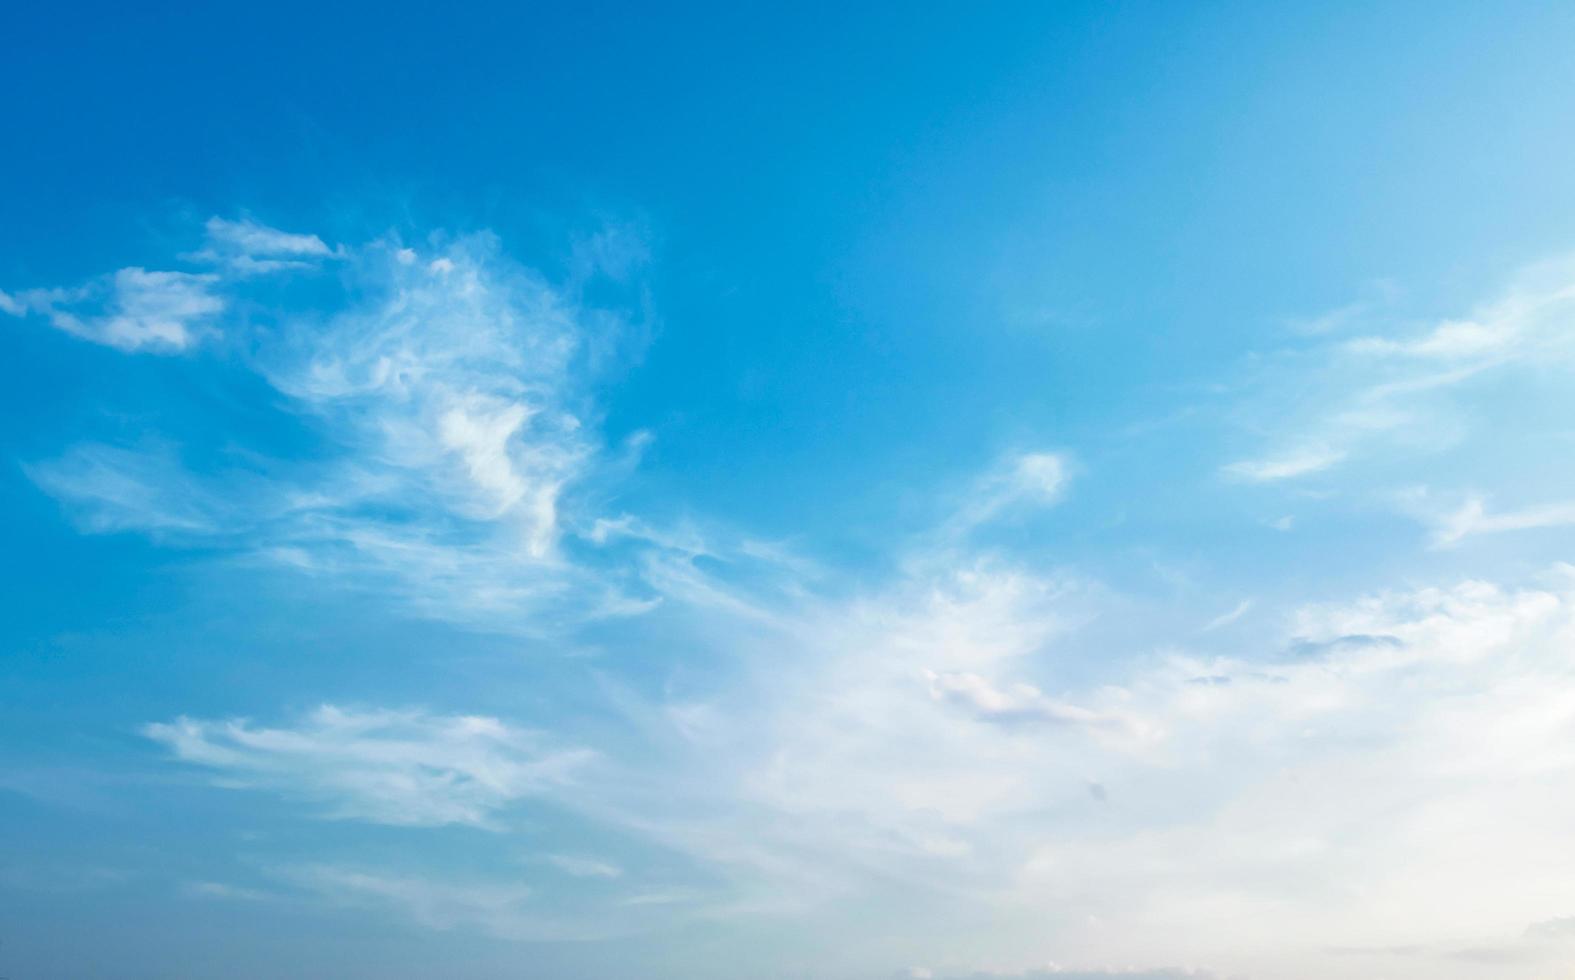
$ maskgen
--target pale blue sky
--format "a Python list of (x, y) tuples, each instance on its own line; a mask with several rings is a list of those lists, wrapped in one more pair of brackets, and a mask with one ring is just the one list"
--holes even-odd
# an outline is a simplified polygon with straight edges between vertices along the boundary
[(245, 6), (199, 10), (43, 5), (0, 13), (0, 373), (0, 585), (0, 973), (12, 977), (826, 978), (1541, 978), (1575, 963), (1575, 567), (1575, 58), (1575, 10), (1558, 4), (1070, 4), (766, 7)]

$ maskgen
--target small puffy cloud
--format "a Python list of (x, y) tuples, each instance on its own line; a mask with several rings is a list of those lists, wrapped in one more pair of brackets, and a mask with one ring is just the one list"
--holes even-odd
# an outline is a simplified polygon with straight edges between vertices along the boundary
[(179, 760), (210, 770), (217, 785), (268, 791), (318, 804), (326, 817), (411, 826), (458, 824), (494, 828), (496, 815), (508, 805), (563, 783), (593, 757), (589, 750), (549, 747), (541, 737), (487, 717), (433, 715), (418, 711), (354, 710), (323, 706), (292, 727), (258, 727), (245, 720), (208, 721), (188, 718), (145, 726), (143, 734), (167, 747)]

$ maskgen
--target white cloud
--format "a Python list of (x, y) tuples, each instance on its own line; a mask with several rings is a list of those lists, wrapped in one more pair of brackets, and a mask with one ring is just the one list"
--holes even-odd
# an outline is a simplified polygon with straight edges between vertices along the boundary
[(1432, 542), (1438, 546), (1454, 545), (1469, 536), (1575, 525), (1575, 502), (1561, 502), (1495, 513), (1488, 512), (1485, 501), (1480, 498), (1471, 498), (1458, 510), (1445, 516), (1436, 522)]
[(324, 257), (330, 254), (330, 249), (317, 235), (288, 233), (247, 220), (231, 221), (214, 216), (204, 226), (211, 244), (231, 246), (249, 256), (271, 256), (284, 255)]
[(125, 351), (172, 354), (186, 351), (220, 333), (219, 320), (231, 307), (229, 291), (235, 280), (254, 273), (309, 269), (317, 261), (334, 254), (317, 236), (286, 233), (248, 220), (234, 222), (215, 217), (207, 221), (205, 248), (180, 258), (216, 268), (201, 272), (126, 267), (73, 288), (32, 289), (12, 294), (0, 292), (0, 311), (15, 316), (40, 315), (57, 329), (84, 340)]
[(1402, 339), (1379, 337), (1362, 337), (1349, 342), (1346, 349), (1359, 354), (1386, 355), (1445, 360), (1459, 360), (1488, 356), (1507, 350), (1515, 340), (1515, 333), (1504, 323), (1484, 324), (1471, 321), (1445, 321), (1422, 336)]
[(296, 333), (288, 347), (267, 357), (263, 366), (273, 384), (333, 427), (359, 451), (355, 464), (396, 482), (400, 491), (434, 496), (432, 502), (465, 518), (513, 523), (535, 557), (549, 552), (557, 534), (556, 502), (563, 485), (581, 470), (591, 450), (571, 403), (579, 397), (571, 363), (577, 342), (575, 312), (543, 280), (501, 259), (493, 240), (481, 237), (456, 243), (442, 256), (439, 270), (393, 262), (389, 248), (377, 244), (357, 255), (357, 266), (366, 278), (364, 301), (316, 328)]
[[(195, 472), (182, 467), (173, 448), (140, 449), (90, 444), (30, 465), (29, 472), (90, 531), (142, 530), (174, 543), (221, 540), (249, 555), (392, 594), (415, 613), (507, 630), (535, 631), (565, 617), (649, 608), (649, 597), (633, 598), (560, 556), (564, 492), (597, 472), (599, 446), (582, 421), (592, 411), (581, 350), (588, 317), (605, 333), (612, 314), (582, 310), (538, 275), (503, 258), (495, 240), (485, 235), (451, 241), (423, 254), (388, 240), (336, 251), (349, 297), (324, 310), (283, 300), (270, 314), (278, 323), (247, 337), (254, 367), (281, 395), (281, 406), (311, 424), (337, 456), (304, 464), (250, 455), (244, 470)], [(331, 253), (319, 239), (216, 218), (208, 224), (209, 244), (245, 254), (320, 258)], [(221, 288), (239, 272), (224, 266), (216, 273), (157, 279), (167, 291), (181, 287), (208, 298), (169, 307), (189, 321), (222, 311)], [(131, 303), (138, 322), (154, 323), (148, 303)], [(79, 328), (106, 338), (119, 335), (103, 324)]]
[(1202, 627), (1202, 632), (1211, 632), (1237, 622), (1251, 610), (1255, 604), (1252, 599), (1244, 599), (1230, 610), (1212, 619)]
[[(257, 370), (335, 454), (312, 466), (255, 465), (252, 477), (183, 471), (173, 450), (81, 446), (28, 471), (89, 527), (230, 543), (249, 554), (367, 583), (446, 619), (492, 614), (512, 625), (594, 592), (598, 608), (644, 608), (565, 555), (565, 527), (580, 527), (604, 555), (637, 548), (625, 574), (699, 621), (694, 643), (714, 645), (716, 671), (611, 698), (642, 750), (591, 757), (488, 718), (329, 708), (290, 726), (184, 719), (146, 732), (221, 783), (308, 801), (326, 816), (412, 826), (505, 827), (508, 808), (540, 795), (571, 812), (685, 855), (724, 882), (708, 914), (830, 916), (878, 897), (892, 903), (914, 954), (893, 961), (1036, 964), (1050, 951), (1075, 963), (1194, 962), (1289, 980), (1330, 975), (1331, 951), (1492, 943), (1567, 913), (1568, 827), (1575, 818), (1575, 684), (1567, 657), (1575, 627), (1569, 583), (1515, 590), (1477, 581), (1304, 608), (1252, 658), (1170, 647), (1129, 651), (1091, 645), (1078, 626), (1109, 604), (1086, 580), (967, 552), (968, 532), (1025, 508), (1053, 506), (1067, 490), (1068, 458), (1050, 452), (1008, 456), (978, 480), (934, 535), (943, 546), (903, 559), (897, 581), (822, 595), (788, 561), (771, 564), (776, 576), (741, 574), (731, 552), (698, 535), (573, 509), (570, 490), (596, 476), (599, 456), (580, 362), (587, 312), (481, 237), (421, 250), (390, 241), (338, 252), (352, 301), (344, 309), (294, 311), (255, 343)], [(1299, 449), (1233, 465), (1232, 476), (1280, 481), (1330, 468), (1415, 425), (1421, 401), (1554, 339), (1546, 328), (1563, 301), (1554, 291), (1403, 342), (1342, 344), (1335, 357), (1369, 366), (1339, 379), (1304, 431), (1279, 440)], [(435, 928), (476, 927), (511, 939), (539, 935), (526, 888), (334, 866), (298, 870), (297, 885), (331, 900), (390, 908)], [(1463, 977), (1468, 959), (1429, 954), (1383, 969), (1390, 977)], [(1478, 507), (1460, 533), (1530, 526), (1559, 512), (1488, 514)], [(560, 870), (610, 877), (581, 859), (557, 855)], [(281, 254), (322, 257), (297, 241)]]
[[(1237, 409), (1244, 426), (1259, 432), (1269, 449), (1223, 467), (1228, 476), (1255, 482), (1283, 481), (1363, 461), (1379, 463), (1431, 453), (1461, 444), (1512, 398), (1476, 398), (1473, 386), (1484, 389), (1507, 378), (1570, 372), (1575, 366), (1575, 335), (1568, 326), (1575, 318), (1575, 256), (1534, 266), (1522, 272), (1496, 297), (1460, 317), (1453, 317), (1419, 328), (1410, 325), (1254, 360), (1260, 366), (1255, 388)], [(1498, 420), (1498, 426), (1519, 424), (1514, 417)]]
[(1316, 473), (1335, 466), (1344, 460), (1346, 453), (1321, 446), (1299, 450), (1285, 455), (1256, 460), (1245, 460), (1232, 463), (1224, 467), (1224, 472), (1232, 477), (1252, 482), (1272, 482), (1291, 479)]
[[(1089, 692), (1085, 703), (1063, 704), (1012, 678), (1027, 657), (1040, 653), (1079, 616), (1083, 598), (1077, 584), (986, 565), (933, 578), (919, 578), (884, 593), (827, 604), (814, 599), (764, 618), (723, 602), (707, 601), (715, 623), (733, 618), (739, 631), (728, 645), (755, 651), (742, 686), (718, 693), (719, 700), (680, 698), (635, 713), (645, 737), (674, 751), (668, 784), (647, 787), (648, 779), (629, 773), (594, 806), (676, 848), (730, 868), (747, 879), (763, 875), (773, 903), (810, 902), (842, 893), (874, 866), (901, 879), (916, 873), (913, 863), (973, 852), (968, 826), (990, 810), (1026, 802), (1042, 786), (1087, 800), (1086, 781), (1073, 761), (1091, 740), (1132, 738), (1134, 728), (1116, 691)], [(701, 822), (663, 820), (663, 807), (637, 801), (646, 791), (668, 795), (693, 791), (723, 808)], [(1044, 768), (1030, 771), (1009, 763), (1041, 744), (1064, 758), (1065, 784)]]
[(266, 375), (302, 411), (319, 420), (348, 451), (340, 468), (295, 495), (313, 501), (292, 532), (258, 544), (301, 556), (306, 567), (408, 583), (420, 610), (449, 618), (482, 617), (518, 629), (545, 602), (568, 588), (600, 590), (556, 558), (564, 488), (592, 472), (596, 446), (580, 422), (581, 381), (572, 368), (577, 341), (576, 311), (534, 274), (503, 261), (490, 238), (458, 241), (431, 264), (398, 262), (395, 251), (375, 245), (351, 257), (368, 280), (364, 301), (316, 328), (302, 331), (264, 361)]
[(1015, 510), (1050, 507), (1060, 502), (1070, 482), (1071, 466), (1066, 456), (1056, 452), (1033, 451), (1005, 455), (971, 485), (953, 517), (942, 529), (944, 533), (959, 536)]
[(216, 331), (215, 319), (225, 308), (225, 301), (216, 290), (217, 276), (174, 271), (152, 271), (132, 266), (73, 290), (30, 290), (8, 298), (0, 307), (13, 315), (40, 314), (59, 330), (88, 341), (129, 352), (178, 353), (195, 345), (206, 335)]
[[(669, 763), (657, 780), (617, 765), (575, 805), (723, 871), (745, 897), (806, 916), (840, 901), (880, 901), (911, 909), (903, 947), (930, 962), (1032, 963), (1050, 953), (1073, 963), (1204, 962), (1225, 973), (1311, 980), (1355, 965), (1376, 947), (1418, 946), (1414, 962), (1384, 963), (1387, 977), (1469, 977), (1468, 947), (1488, 949), (1562, 913), (1575, 865), (1560, 843), (1575, 809), (1575, 684), (1566, 653), (1575, 636), (1575, 580), (1556, 570), (1547, 588), (1507, 589), (1487, 583), (1376, 594), (1352, 602), (1305, 606), (1285, 624), (1279, 657), (1245, 659), (1172, 651), (1114, 665), (1052, 699), (1023, 677), (1056, 675), (1091, 593), (994, 567), (957, 579), (924, 579), (866, 599), (781, 610), (767, 622), (740, 616), (732, 647), (760, 666), (709, 697), (672, 693), (662, 706), (625, 708)], [(1000, 932), (971, 932), (921, 908), (987, 907)], [(1536, 977), (1534, 957), (1499, 975)], [(1141, 719), (1141, 737), (1105, 720)], [(997, 939), (1018, 953), (987, 955)], [(918, 895), (947, 896), (929, 907)]]
[(312, 802), (328, 817), (413, 826), (457, 824), (494, 828), (497, 815), (511, 804), (562, 784), (593, 757), (588, 750), (550, 747), (541, 736), (516, 729), (490, 717), (437, 716), (415, 711), (353, 711), (325, 705), (293, 727), (262, 728), (243, 720), (207, 721), (182, 718), (172, 723), (146, 725), (144, 735), (167, 746), (179, 760), (209, 769), (219, 785), (273, 791)]
[(1073, 705), (1047, 697), (1035, 686), (1018, 682), (1004, 690), (980, 675), (968, 672), (951, 672), (941, 673), (925, 670), (931, 697), (935, 700), (963, 710), (979, 720), (1002, 725), (1042, 725), (1082, 727), (1126, 732), (1137, 727), (1130, 719)]
[(316, 235), (284, 232), (247, 219), (232, 221), (214, 216), (205, 223), (206, 239), (203, 249), (182, 257), (191, 261), (220, 266), (239, 276), (312, 268), (314, 262), (334, 255), (333, 251)]

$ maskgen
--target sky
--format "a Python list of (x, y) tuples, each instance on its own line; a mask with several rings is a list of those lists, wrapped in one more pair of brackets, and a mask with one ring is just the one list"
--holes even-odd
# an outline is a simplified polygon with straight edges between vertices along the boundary
[(39, 978), (515, 978), (553, 980), (1385, 980), (1546, 979), (1575, 963), (1575, 94), (1575, 9), (1557, 3), (981, 4), (9, 5), (0, 21), (0, 929), (0, 976)]

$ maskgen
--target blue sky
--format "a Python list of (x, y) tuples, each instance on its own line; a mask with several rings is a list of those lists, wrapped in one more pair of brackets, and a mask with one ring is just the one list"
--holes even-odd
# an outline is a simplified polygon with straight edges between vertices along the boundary
[(195, 10), (33, 5), (0, 13), (0, 85), (8, 112), (0, 170), (0, 541), (0, 974), (39, 977), (1103, 978), (1544, 977), (1575, 962), (1575, 660), (1575, 457), (1569, 425), (1575, 369), (1575, 13), (1555, 4), (1063, 4), (777, 8), (268, 5)]

